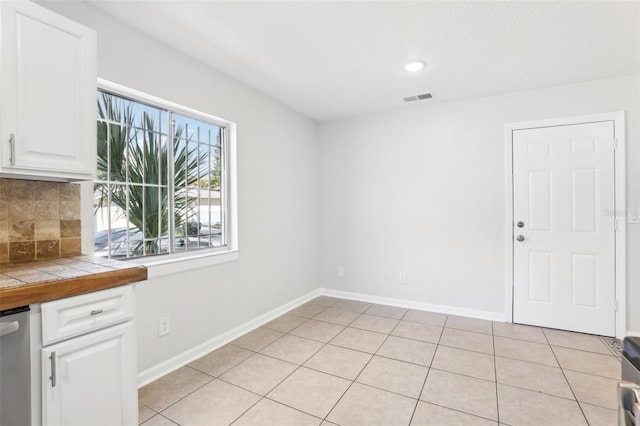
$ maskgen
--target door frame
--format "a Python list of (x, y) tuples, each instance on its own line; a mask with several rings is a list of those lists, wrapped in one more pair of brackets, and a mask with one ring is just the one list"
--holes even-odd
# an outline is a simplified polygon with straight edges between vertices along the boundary
[(616, 112), (523, 122), (507, 123), (504, 128), (505, 154), (505, 180), (506, 184), (505, 225), (506, 270), (505, 317), (507, 322), (513, 323), (514, 302), (513, 298), (514, 276), (514, 250), (513, 243), (514, 233), (513, 226), (514, 220), (513, 193), (513, 131), (542, 127), (548, 127), (607, 121), (614, 121), (614, 133), (617, 145), (614, 154), (615, 214), (617, 221), (617, 229), (615, 237), (615, 298), (617, 306), (615, 313), (615, 337), (621, 339), (627, 334), (626, 325), (626, 162), (625, 111)]

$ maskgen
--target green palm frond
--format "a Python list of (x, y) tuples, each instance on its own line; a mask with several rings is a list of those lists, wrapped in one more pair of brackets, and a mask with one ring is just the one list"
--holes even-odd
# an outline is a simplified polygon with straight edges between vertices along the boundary
[[(175, 127), (170, 143), (154, 130), (154, 118), (144, 112), (137, 121), (132, 106), (119, 101), (112, 95), (104, 92), (98, 101), (97, 160), (97, 173), (99, 182), (95, 184), (95, 191), (99, 198), (99, 206), (105, 206), (110, 194), (111, 204), (120, 208), (124, 212), (128, 211), (128, 221), (142, 232), (145, 242), (139, 241), (133, 249), (134, 254), (150, 253), (159, 253), (159, 238), (170, 234), (169, 229), (169, 196), (168, 185), (173, 185), (177, 194), (183, 187), (182, 194), (176, 196), (174, 202), (174, 224), (186, 230), (188, 220), (187, 213), (193, 206), (195, 199), (187, 195), (187, 188), (197, 186), (200, 179), (208, 176), (209, 152), (198, 152), (198, 145), (185, 136), (183, 126)], [(169, 153), (173, 158), (173, 179), (169, 183)]]

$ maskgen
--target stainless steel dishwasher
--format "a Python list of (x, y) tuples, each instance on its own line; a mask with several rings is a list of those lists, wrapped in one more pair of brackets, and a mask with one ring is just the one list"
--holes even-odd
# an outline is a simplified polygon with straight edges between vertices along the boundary
[(618, 422), (619, 426), (627, 426), (640, 425), (640, 337), (635, 337), (629, 336), (624, 338), (623, 343), (621, 365), (621, 378), (623, 381), (618, 383)]
[(29, 306), (0, 311), (0, 426), (27, 426), (31, 425), (30, 366), (30, 357)]

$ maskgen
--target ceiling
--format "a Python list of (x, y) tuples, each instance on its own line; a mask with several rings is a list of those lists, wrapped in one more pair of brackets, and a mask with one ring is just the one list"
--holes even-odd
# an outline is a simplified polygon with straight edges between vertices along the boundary
[[(640, 3), (609, 1), (527, 1), (472, 2), (432, 1), (413, 2), (383, 1), (113, 1), (88, 0), (96, 7), (179, 50), (318, 121), (328, 121), (390, 109), (573, 83), (640, 72)], [(420, 58), (428, 63), (426, 70), (411, 75), (402, 69), (403, 63)], [(434, 99), (408, 103), (401, 98), (432, 91)]]

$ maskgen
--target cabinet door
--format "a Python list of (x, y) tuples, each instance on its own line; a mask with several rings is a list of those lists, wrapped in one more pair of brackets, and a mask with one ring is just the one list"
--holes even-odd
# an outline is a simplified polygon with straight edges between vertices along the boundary
[(96, 168), (96, 50), (96, 32), (31, 2), (2, 1), (1, 6), (2, 50), (2, 134), (1, 148), (2, 154), (2, 172), (7, 173), (66, 179), (92, 179)]
[(99, 425), (111, 426), (122, 425), (137, 425), (137, 384), (134, 331), (133, 322), (129, 322), (66, 341), (49, 347), (42, 350), (43, 392), (43, 425), (76, 425), (80, 426)]

